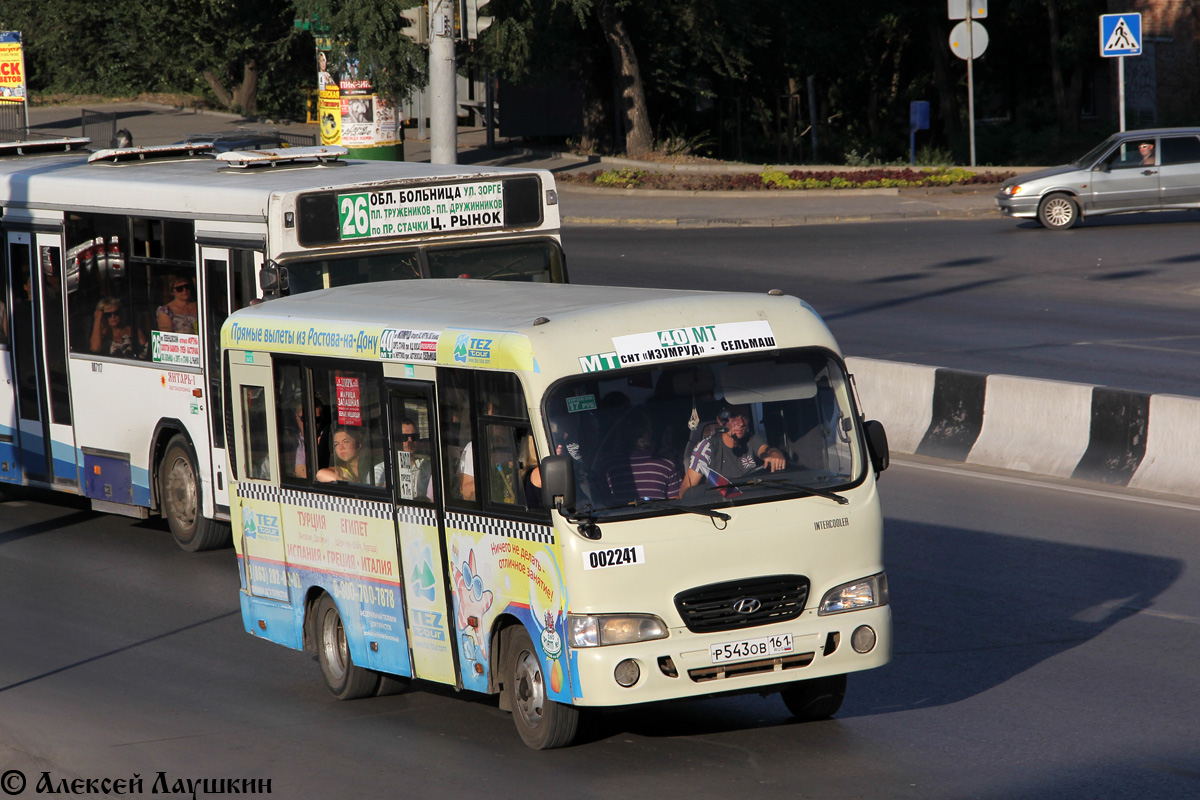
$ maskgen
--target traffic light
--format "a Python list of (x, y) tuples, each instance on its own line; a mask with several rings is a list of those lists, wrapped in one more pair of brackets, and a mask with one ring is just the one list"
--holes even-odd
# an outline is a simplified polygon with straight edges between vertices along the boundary
[(493, 18), (490, 14), (480, 14), (481, 11), (491, 0), (459, 0), (459, 17), (462, 22), (462, 38), (470, 40), (478, 39), (480, 34), (491, 25)]
[(423, 0), (416, 5), (401, 12), (404, 24), (401, 30), (402, 35), (406, 36), (418, 44), (427, 44), (429, 35), (428, 6)]

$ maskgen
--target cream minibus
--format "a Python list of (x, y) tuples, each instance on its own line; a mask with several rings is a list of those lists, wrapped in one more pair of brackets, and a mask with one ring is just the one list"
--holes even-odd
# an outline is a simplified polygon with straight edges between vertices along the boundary
[(343, 700), (379, 694), (415, 678), (497, 696), (527, 744), (542, 750), (571, 742), (581, 710), (731, 692), (778, 693), (798, 718), (829, 717), (842, 703), (848, 673), (882, 666), (891, 658), (891, 629), (876, 476), (887, 465), (887, 440), (879, 423), (864, 421), (836, 341), (810, 305), (781, 293), (741, 294), (542, 284), (504, 284), (462, 279), (350, 286), (269, 301), (232, 313), (222, 330), (227, 427), (231, 432), (231, 514), (240, 571), (242, 620), (248, 633), (294, 648), (314, 650), (329, 689)]

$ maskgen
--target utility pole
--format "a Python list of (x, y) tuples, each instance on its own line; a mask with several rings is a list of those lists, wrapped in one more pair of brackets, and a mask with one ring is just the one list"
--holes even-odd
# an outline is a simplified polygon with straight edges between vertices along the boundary
[(430, 28), (429, 55), (429, 85), (431, 100), (430, 116), (431, 155), (430, 162), (434, 164), (455, 164), (457, 160), (457, 112), (454, 25), (454, 12), (452, 0), (428, 0)]

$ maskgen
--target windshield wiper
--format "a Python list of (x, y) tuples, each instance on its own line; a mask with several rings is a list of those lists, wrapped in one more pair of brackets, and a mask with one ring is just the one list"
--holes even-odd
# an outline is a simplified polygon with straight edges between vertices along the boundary
[(673, 498), (660, 498), (656, 499), (646, 498), (639, 498), (625, 505), (632, 507), (639, 507), (651, 505), (660, 505), (664, 507), (704, 516), (728, 522), (732, 517), (721, 512), (711, 509), (696, 508), (684, 504)]
[(778, 478), (774, 479), (753, 478), (740, 482), (733, 482), (719, 486), (710, 486), (707, 490), (733, 489), (750, 486), (782, 486), (801, 491), (807, 494), (832, 500), (841, 505), (849, 504), (849, 500), (845, 497), (828, 490), (816, 488), (787, 479)]

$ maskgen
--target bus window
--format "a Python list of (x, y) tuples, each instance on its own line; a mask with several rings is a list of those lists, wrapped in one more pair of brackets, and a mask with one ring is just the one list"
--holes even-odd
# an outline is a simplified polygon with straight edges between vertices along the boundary
[(329, 439), (330, 452), (328, 464), (321, 464), (314, 476), (319, 483), (344, 483), (362, 487), (386, 487), (385, 452), (383, 430), (383, 407), (378, 377), (363, 371), (336, 369), (314, 368), (311, 372), (314, 391), (330, 399), (331, 424)]
[(393, 449), (396, 457), (396, 485), (398, 498), (420, 504), (432, 504), (435, 497), (435, 489), (432, 466), (432, 427), (428, 403), (424, 397), (403, 397), (394, 393), (392, 400)]
[(307, 414), (307, 398), (301, 368), (298, 364), (276, 364), (276, 402), (282, 483), (308, 484), (309, 469), (308, 446), (309, 435), (305, 425)]
[(411, 250), (384, 254), (292, 261), (287, 263), (289, 294), (296, 294), (339, 286), (388, 280), (415, 279), (422, 277), (417, 250)]
[(460, 370), (439, 370), (439, 407), (442, 431), (443, 473), (445, 477), (447, 504), (467, 508), (477, 508), (475, 488), (475, 466), (473, 453), (471, 427), (472, 413), (471, 388), (471, 373)]
[(466, 277), (516, 281), (542, 282), (561, 281), (561, 253), (557, 248), (545, 242), (525, 243), (482, 247), (430, 249), (426, 252), (431, 278), (447, 278)]
[(42, 279), (42, 301), (45, 343), (45, 354), (50, 386), (50, 415), (53, 423), (71, 425), (71, 411), (67, 374), (66, 323), (64, 317), (64, 300), (62, 290), (61, 249), (56, 246), (39, 246), (39, 261)]
[(271, 470), (267, 436), (267, 421), (265, 392), (264, 387), (246, 385), (241, 388), (241, 402), (243, 413), (242, 427), (244, 439), (242, 449), (245, 455), (244, 472), (250, 479), (265, 480), (270, 478)]
[(7, 348), (9, 341), (9, 326), (7, 281), (8, 271), (4, 259), (3, 248), (0, 248), (0, 348)]

